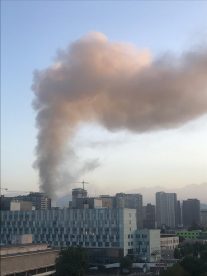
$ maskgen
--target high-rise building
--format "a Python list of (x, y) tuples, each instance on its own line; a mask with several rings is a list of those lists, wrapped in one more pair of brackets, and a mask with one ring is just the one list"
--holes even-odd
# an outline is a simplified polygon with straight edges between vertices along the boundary
[(186, 227), (189, 227), (193, 225), (193, 224), (200, 225), (200, 201), (197, 199), (188, 199), (183, 201), (182, 210), (183, 221), (183, 225)]
[(201, 214), (200, 212), (201, 218), (201, 224), (203, 227), (207, 227), (207, 210), (201, 210)]
[(176, 193), (169, 193), (161, 192), (157, 192), (156, 195), (156, 215), (157, 227), (159, 228), (163, 227), (176, 228), (177, 226), (177, 197)]
[(151, 204), (147, 204), (147, 205), (143, 207), (143, 214), (142, 212), (143, 218), (143, 228), (150, 229), (154, 229), (155, 227), (155, 206)]
[(177, 218), (176, 225), (178, 226), (182, 226), (182, 216), (181, 205), (180, 201), (177, 201), (177, 211), (176, 220)]
[(133, 194), (117, 193), (115, 197), (116, 204), (116, 208), (127, 208), (136, 209), (137, 227), (138, 228), (142, 228), (143, 224), (142, 223), (142, 214), (143, 202), (142, 195), (140, 194)]

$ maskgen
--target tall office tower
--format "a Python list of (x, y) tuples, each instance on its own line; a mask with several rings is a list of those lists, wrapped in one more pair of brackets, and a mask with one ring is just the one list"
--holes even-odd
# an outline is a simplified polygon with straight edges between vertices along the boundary
[(186, 227), (192, 226), (194, 224), (200, 225), (200, 201), (197, 199), (188, 199), (183, 201), (182, 211), (183, 215), (183, 225)]
[(176, 228), (177, 226), (177, 197), (176, 193), (169, 193), (161, 192), (157, 192), (156, 195), (156, 215), (157, 227), (160, 228), (164, 226), (171, 228)]
[(141, 194), (133, 194), (117, 193), (115, 197), (116, 204), (116, 208), (125, 208), (136, 209), (136, 216), (137, 228), (143, 228), (142, 217), (143, 200)]
[(147, 205), (143, 207), (143, 214), (142, 212), (143, 218), (143, 228), (150, 229), (154, 229), (155, 227), (155, 206), (151, 204), (147, 204)]

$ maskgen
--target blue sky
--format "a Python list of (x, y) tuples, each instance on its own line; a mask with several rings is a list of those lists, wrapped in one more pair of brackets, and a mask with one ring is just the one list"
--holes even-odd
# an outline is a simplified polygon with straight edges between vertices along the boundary
[[(90, 31), (97, 31), (105, 33), (110, 40), (134, 43), (138, 48), (148, 48), (154, 57), (168, 51), (179, 53), (195, 44), (203, 42), (207, 33), (207, 2), (201, 1), (89, 1), (2, 1), (1, 18), (1, 87), (2, 99), (1, 103), (2, 165), (2, 186), (7, 187), (11, 190), (38, 190), (38, 183), (37, 172), (31, 167), (35, 159), (34, 150), (36, 143), (35, 114), (31, 105), (33, 97), (31, 89), (33, 74), (33, 70), (45, 68), (53, 62), (57, 49), (66, 48), (68, 44)], [(145, 185), (174, 185), (178, 187), (193, 183), (207, 182), (207, 159), (207, 147), (205, 141), (207, 137), (207, 130), (206, 117), (186, 125), (181, 129), (138, 136), (124, 133), (114, 134), (107, 133), (103, 130), (93, 126), (89, 126), (80, 131), (77, 140), (80, 150), (80, 155), (98, 158), (102, 166), (95, 171), (84, 177), (95, 184), (94, 191), (104, 191), (103, 187), (110, 188), (113, 181), (114, 187), (113, 192), (119, 189), (126, 190)], [(100, 147), (91, 148), (85, 144), (98, 140), (97, 136), (109, 141), (114, 140), (120, 142), (120, 146), (114, 147), (108, 145), (107, 150)], [(161, 152), (159, 159), (154, 157)], [(120, 176), (120, 170), (124, 175)]]

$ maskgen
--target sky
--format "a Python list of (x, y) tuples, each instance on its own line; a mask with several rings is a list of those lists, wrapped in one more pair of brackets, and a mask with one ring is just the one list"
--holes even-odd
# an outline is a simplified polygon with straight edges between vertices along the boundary
[[(207, 28), (207, 2), (203, 1), (86, 1), (13, 1), (1, 1), (1, 150), (1, 185), (12, 191), (37, 191), (39, 186), (38, 174), (34, 167), (37, 130), (35, 126), (35, 112), (32, 107), (34, 96), (31, 88), (33, 81), (33, 73), (35, 69), (41, 70), (48, 67), (54, 62), (57, 50), (66, 48), (69, 44), (92, 31), (104, 33), (110, 41), (115, 41), (131, 43), (141, 49), (148, 49), (154, 58), (170, 52), (178, 55), (192, 47), (206, 42)], [(93, 123), (81, 126), (73, 142), (79, 157), (83, 159), (90, 158), (96, 159), (98, 164), (97, 168), (82, 175), (80, 181), (84, 179), (89, 182), (88, 187), (91, 194), (110, 194), (122, 191), (140, 190), (138, 188), (160, 186), (164, 188), (177, 189), (187, 185), (207, 183), (207, 115), (201, 117), (178, 128), (140, 134), (132, 133), (125, 131), (110, 132), (101, 126)], [(68, 192), (78, 184), (68, 183)]]

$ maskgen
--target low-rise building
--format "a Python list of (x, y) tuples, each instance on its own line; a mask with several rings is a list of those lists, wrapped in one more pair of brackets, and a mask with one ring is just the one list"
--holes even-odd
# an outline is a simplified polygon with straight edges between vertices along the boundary
[(161, 250), (161, 255), (162, 259), (173, 259), (174, 257), (174, 251), (177, 246), (178, 248), (179, 242), (179, 237), (175, 235), (168, 235), (162, 234), (160, 238)]
[(184, 230), (179, 230), (181, 231), (177, 231), (176, 234), (179, 237), (190, 240), (194, 240), (199, 238), (200, 234), (203, 231), (201, 230), (190, 230), (192, 231)]
[(12, 200), (10, 203), (10, 211), (31, 211), (33, 209), (32, 204), (32, 202), (30, 201), (24, 201)]
[(134, 239), (134, 254), (138, 259), (142, 259), (144, 261), (151, 262), (155, 262), (159, 260), (160, 260), (161, 256), (160, 239), (160, 230), (158, 229), (140, 229), (136, 231), (135, 230)]
[(55, 261), (59, 253), (59, 250), (50, 248), (45, 244), (26, 244), (24, 245), (17, 245), (1, 246), (0, 253), (1, 263), (0, 268), (1, 276), (12, 275), (20, 275), (24, 276), (29, 275), (55, 275)]

